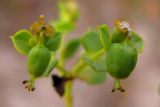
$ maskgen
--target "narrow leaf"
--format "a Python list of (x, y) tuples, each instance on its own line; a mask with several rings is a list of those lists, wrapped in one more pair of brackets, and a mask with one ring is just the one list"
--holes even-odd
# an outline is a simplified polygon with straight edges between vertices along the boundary
[(83, 80), (87, 82), (88, 84), (95, 85), (101, 84), (105, 82), (107, 78), (107, 72), (96, 72), (92, 69), (93, 68), (87, 67), (76, 75), (78, 76), (78, 77)]
[(52, 71), (56, 66), (58, 62), (59, 61), (55, 60), (54, 56), (52, 56), (51, 60), (46, 70), (43, 75), (43, 77), (48, 77)]
[(110, 43), (110, 36), (109, 27), (106, 25), (101, 25), (103, 26), (99, 26), (100, 36), (100, 40), (103, 47), (107, 50), (109, 49)]
[(95, 61), (86, 56), (83, 56), (83, 60), (93, 69), (96, 71), (107, 72), (107, 70), (105, 62), (103, 59), (98, 59), (100, 60)]

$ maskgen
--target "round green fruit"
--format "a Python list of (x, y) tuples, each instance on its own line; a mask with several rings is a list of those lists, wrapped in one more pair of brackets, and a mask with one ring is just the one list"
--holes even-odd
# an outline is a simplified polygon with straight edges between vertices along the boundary
[(51, 52), (47, 49), (49, 48), (47, 48), (42, 44), (38, 44), (34, 47), (33, 47), (29, 53), (28, 58), (28, 71), (31, 76), (35, 78), (38, 77), (42, 76), (47, 68), (51, 58)]
[(112, 76), (117, 79), (124, 79), (128, 77), (135, 67), (137, 60), (137, 53), (135, 49), (126, 43), (124, 44), (119, 43), (115, 43), (113, 44), (112, 44), (107, 53), (106, 60), (107, 69), (111, 76)]

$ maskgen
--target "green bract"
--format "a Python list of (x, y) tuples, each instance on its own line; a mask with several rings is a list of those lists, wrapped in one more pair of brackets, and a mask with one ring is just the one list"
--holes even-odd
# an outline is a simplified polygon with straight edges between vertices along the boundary
[(47, 68), (51, 58), (51, 52), (42, 44), (37, 44), (34, 48), (33, 47), (29, 53), (28, 58), (28, 68), (29, 74), (32, 75), (30, 76), (35, 78), (37, 77), (41, 77), (43, 75)]
[(77, 5), (77, 4), (74, 0), (70, 0), (68, 1), (64, 0), (63, 3), (61, 0), (58, 5), (59, 9), (58, 7), (59, 11), (59, 19), (56, 21), (52, 22), (52, 24), (56, 30), (60, 32), (65, 33), (72, 31), (75, 27), (75, 20), (76, 22), (79, 16), (79, 11)]
[(141, 53), (144, 49), (144, 42), (138, 34), (132, 31), (131, 33), (130, 31), (130, 34), (129, 37), (130, 35), (129, 44), (134, 47), (137, 51), (139, 53)]
[(133, 70), (136, 64), (137, 60), (137, 53), (135, 49), (131, 46), (125, 43), (126, 44), (114, 43), (116, 44), (112, 44), (107, 54), (106, 60), (107, 70), (110, 74), (111, 75), (115, 78), (118, 79), (124, 79), (128, 77)]
[(106, 25), (101, 25), (100, 27), (99, 25), (100, 36), (100, 40), (103, 47), (107, 50), (109, 49), (110, 43), (110, 36), (109, 27)]
[(97, 72), (92, 69), (93, 68), (87, 67), (86, 68), (77, 74), (75, 75), (82, 80), (86, 81), (88, 84), (95, 85), (101, 84), (105, 82), (107, 78), (107, 72)]
[(28, 53), (33, 46), (35, 45), (35, 41), (31, 33), (27, 30), (21, 30), (19, 31), (11, 37), (13, 43), (18, 52), (20, 52), (22, 54), (28, 54)]
[(73, 39), (69, 41), (64, 47), (63, 52), (62, 50), (62, 55), (63, 59), (68, 59), (72, 57), (78, 49), (79, 48), (80, 40), (78, 39)]
[(89, 58), (90, 57), (84, 56), (83, 55), (83, 60), (94, 70), (98, 72), (107, 72), (107, 70), (105, 62), (103, 59), (96, 60), (96, 61)]
[(85, 50), (87, 54), (93, 54), (98, 51), (102, 49), (102, 47), (98, 33), (99, 32), (97, 32), (93, 30), (90, 30), (86, 32), (81, 39), (81, 43)]
[(60, 32), (54, 32), (52, 36), (49, 38), (45, 44), (47, 48), (51, 51), (57, 51), (58, 50), (60, 46), (61, 40), (62, 37)]

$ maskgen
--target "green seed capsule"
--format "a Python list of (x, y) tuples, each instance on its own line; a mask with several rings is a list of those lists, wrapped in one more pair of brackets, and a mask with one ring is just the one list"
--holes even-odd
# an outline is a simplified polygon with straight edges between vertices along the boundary
[(120, 83), (120, 79), (124, 79), (128, 77), (131, 73), (135, 67), (137, 60), (137, 53), (135, 49), (129, 45), (127, 44), (113, 43), (115, 44), (112, 44), (107, 54), (106, 60), (107, 70), (111, 76), (115, 78), (114, 88), (113, 88), (112, 92), (114, 92), (116, 90), (120, 90), (122, 92), (126, 91), (121, 87)]
[(42, 76), (47, 68), (51, 58), (51, 52), (47, 49), (49, 48), (47, 48), (43, 45), (41, 44), (39, 44), (37, 45), (31, 49), (30, 53), (29, 51), (28, 60), (28, 71), (31, 76), (37, 78), (35, 77), (39, 77)]
[(35, 90), (34, 86), (34, 82), (36, 78), (43, 76), (43, 75), (45, 72), (49, 64), (51, 57), (51, 52), (42, 44), (37, 44), (36, 46), (31, 49), (28, 55), (28, 71), (30, 75), (30, 79), (29, 80), (25, 80), (24, 79), (23, 84), (25, 84), (25, 88), (29, 91), (33, 91)]
[(106, 60), (107, 68), (107, 69), (111, 76), (112, 76), (117, 79), (124, 79), (128, 77), (135, 67), (137, 60), (137, 54), (136, 50), (132, 47), (130, 45), (126, 44), (114, 43), (116, 44), (112, 44), (107, 54)]

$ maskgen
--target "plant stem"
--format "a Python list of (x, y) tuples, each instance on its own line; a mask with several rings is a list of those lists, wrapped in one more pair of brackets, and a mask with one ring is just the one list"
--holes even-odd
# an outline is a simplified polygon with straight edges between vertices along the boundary
[(115, 78), (114, 87), (115, 91), (116, 90), (120, 88), (121, 87), (120, 84), (120, 80), (116, 79)]
[(63, 66), (59, 65), (56, 66), (56, 67), (59, 71), (61, 76), (69, 78), (70, 76), (71, 78), (71, 73), (64, 68)]
[(67, 81), (65, 85), (65, 95), (64, 96), (66, 104), (66, 107), (73, 107), (73, 103), (72, 94), (72, 83), (73, 85), (72, 81)]
[[(77, 73), (86, 67), (88, 65), (82, 60), (80, 60), (74, 67), (72, 71), (73, 71), (74, 74)], [(99, 51), (90, 57), (93, 59), (97, 59), (102, 56), (105, 52), (105, 50), (103, 49)]]

